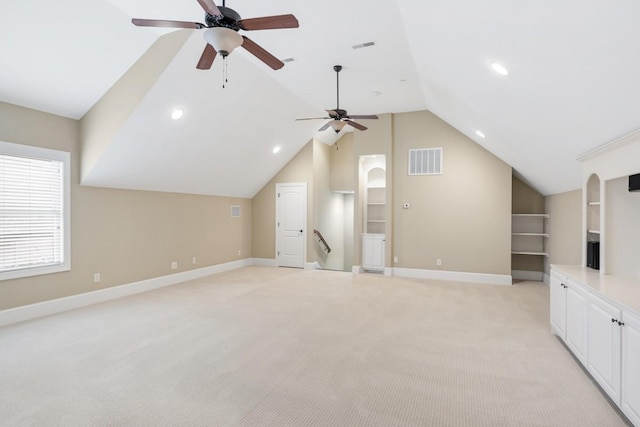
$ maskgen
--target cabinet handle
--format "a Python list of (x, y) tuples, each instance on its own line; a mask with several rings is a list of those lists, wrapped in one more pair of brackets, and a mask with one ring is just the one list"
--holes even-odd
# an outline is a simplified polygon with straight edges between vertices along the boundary
[(622, 322), (618, 321), (618, 325), (620, 326), (624, 326), (625, 324)]
[(616, 323), (618, 321), (616, 319), (612, 318), (611, 321), (612, 323)]

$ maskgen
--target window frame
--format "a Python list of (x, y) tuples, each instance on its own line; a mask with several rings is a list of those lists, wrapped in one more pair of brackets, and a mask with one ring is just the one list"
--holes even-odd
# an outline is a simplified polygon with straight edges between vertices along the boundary
[(0, 140), (0, 154), (9, 156), (36, 159), (49, 160), (62, 162), (63, 168), (63, 243), (63, 262), (53, 265), (29, 267), (21, 269), (6, 271), (0, 271), (0, 281), (55, 273), (71, 270), (71, 198), (70, 181), (71, 157), (69, 152), (45, 148), (7, 142)]

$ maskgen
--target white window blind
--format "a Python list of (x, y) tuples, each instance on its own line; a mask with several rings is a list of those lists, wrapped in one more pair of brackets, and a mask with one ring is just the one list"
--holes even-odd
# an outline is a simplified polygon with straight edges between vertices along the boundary
[[(68, 204), (64, 197), (68, 194), (65, 179), (67, 175), (65, 160), (25, 157), (7, 154), (6, 150), (0, 150), (0, 217), (0, 270), (1, 278), (9, 278), (40, 274), (68, 269), (67, 208)], [(6, 273), (43, 269), (45, 270), (6, 275)]]

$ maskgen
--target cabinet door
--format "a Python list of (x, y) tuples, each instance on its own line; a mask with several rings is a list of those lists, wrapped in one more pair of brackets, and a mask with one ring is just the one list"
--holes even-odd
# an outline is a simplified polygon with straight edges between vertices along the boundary
[(621, 327), (622, 336), (622, 409), (625, 414), (634, 425), (640, 426), (640, 319), (625, 312), (623, 315), (623, 320), (624, 326)]
[(385, 235), (363, 235), (362, 260), (363, 268), (367, 270), (380, 271), (384, 271), (384, 263), (385, 253), (384, 249), (385, 243)]
[(551, 271), (550, 284), (550, 320), (552, 328), (552, 332), (560, 337), (564, 340), (566, 337), (566, 297), (565, 286), (566, 279), (554, 271)]
[(569, 279), (566, 284), (566, 338), (565, 342), (577, 358), (581, 361), (583, 365), (587, 366), (587, 324), (588, 302), (588, 293), (582, 286)]
[(621, 328), (618, 322), (621, 318), (621, 311), (593, 294), (590, 294), (588, 299), (589, 303), (588, 316), (588, 370), (605, 391), (616, 404), (620, 406), (620, 386)]

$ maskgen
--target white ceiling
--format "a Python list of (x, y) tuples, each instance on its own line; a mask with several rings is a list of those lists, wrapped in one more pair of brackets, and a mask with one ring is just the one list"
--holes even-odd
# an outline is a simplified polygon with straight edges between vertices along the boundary
[[(292, 13), (298, 18), (301, 28), (243, 33), (280, 58), (296, 59), (275, 72), (240, 48), (228, 60), (229, 85), (222, 90), (222, 62), (218, 57), (209, 72), (194, 69), (205, 43), (197, 29), (110, 144), (84, 182), (91, 185), (247, 197), (253, 196), (314, 134), (323, 121), (295, 122), (296, 117), (324, 116), (324, 109), (336, 107), (334, 64), (342, 64), (340, 106), (353, 114), (383, 114), (428, 109), (514, 167), (515, 171), (545, 195), (581, 188), (579, 154), (640, 127), (640, 24), (640, 3), (630, 0), (517, 2), (501, 0), (455, 2), (442, 0), (327, 0), (322, 2), (231, 0), (227, 3), (245, 18)], [(203, 12), (195, 0), (32, 0), (28, 2), (3, 2), (0, 12), (0, 100), (72, 118), (80, 119), (165, 30), (134, 27), (130, 18), (170, 19), (203, 22)], [(488, 67), (491, 61), (500, 61), (511, 71), (508, 77), (499, 76)], [(174, 106), (185, 108), (185, 119), (175, 122), (167, 117)], [(375, 41), (375, 47), (353, 50), (352, 45)], [(335, 138), (329, 130), (319, 137), (330, 144)], [(270, 152), (275, 144), (284, 148), (277, 156)], [(481, 129), (487, 138), (481, 139), (474, 132)]]

